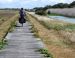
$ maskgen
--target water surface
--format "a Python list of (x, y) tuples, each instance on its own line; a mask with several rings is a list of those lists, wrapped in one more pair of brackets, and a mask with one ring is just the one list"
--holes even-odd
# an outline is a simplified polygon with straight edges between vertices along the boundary
[(66, 22), (73, 23), (75, 23), (75, 18), (71, 18), (62, 16), (48, 16), (53, 19), (62, 20)]

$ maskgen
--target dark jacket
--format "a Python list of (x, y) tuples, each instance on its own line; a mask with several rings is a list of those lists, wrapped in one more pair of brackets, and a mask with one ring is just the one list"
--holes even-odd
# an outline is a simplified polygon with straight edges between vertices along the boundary
[(26, 19), (25, 21), (24, 15), (25, 17), (25, 12), (22, 10), (20, 10), (19, 15), (20, 13), (19, 23), (25, 23)]

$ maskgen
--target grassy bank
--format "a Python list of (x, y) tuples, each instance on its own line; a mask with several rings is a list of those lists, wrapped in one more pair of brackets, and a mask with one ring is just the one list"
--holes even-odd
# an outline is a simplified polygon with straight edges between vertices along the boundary
[(64, 16), (60, 14), (50, 13), (52, 14), (48, 14), (48, 16)]
[[(9, 14), (11, 17), (9, 19), (9, 16), (5, 14), (6, 15), (8, 19), (2, 22), (2, 24), (0, 26), (0, 47), (1, 45), (0, 49), (3, 45), (4, 47), (3, 41), (4, 43), (5, 37), (9, 31), (12, 27), (13, 26), (14, 26), (15, 21), (16, 21), (18, 16), (17, 13), (13, 14), (13, 15), (9, 13)], [(2, 17), (3, 17), (3, 16), (2, 15)], [(4, 17), (5, 17), (5, 16), (4, 15)]]
[[(56, 36), (57, 34), (59, 42), (55, 43), (56, 44), (61, 46), (62, 45), (68, 47), (75, 48), (74, 44), (75, 42), (74, 40), (73, 42), (74, 38), (75, 34), (74, 36), (75, 32), (75, 24), (65, 23), (60, 21), (56, 21), (50, 20), (51, 21), (43, 20), (38, 21), (41, 22), (39, 23), (45, 26), (45, 28), (46, 28), (51, 31), (52, 30), (54, 30), (53, 34), (54, 32)], [(61, 38), (61, 39), (60, 40), (60, 38)], [(52, 41), (51, 40), (51, 42), (52, 42)]]
[(49, 52), (53, 54), (54, 58), (74, 58), (75, 57), (75, 53), (74, 50), (75, 52), (74, 45), (74, 44), (73, 40), (74, 42), (73, 38), (74, 40), (74, 35), (72, 34), (75, 34), (74, 28), (75, 29), (74, 27), (75, 25), (63, 22), (57, 21), (52, 21), (54, 20), (48, 21), (42, 21), (42, 22), (37, 20), (39, 19), (34, 16), (30, 14), (26, 15), (28, 16), (29, 21), (33, 24), (34, 28), (36, 31), (35, 32), (37, 36), (41, 38), (41, 39), (45, 44), (49, 51)]
[(74, 31), (75, 29), (75, 24), (66, 23), (58, 21), (55, 21), (51, 20), (53, 21), (49, 20), (51, 21), (42, 20), (40, 21), (38, 21), (46, 27), (46, 28), (51, 29), (57, 30), (60, 31), (58, 30), (70, 31)]

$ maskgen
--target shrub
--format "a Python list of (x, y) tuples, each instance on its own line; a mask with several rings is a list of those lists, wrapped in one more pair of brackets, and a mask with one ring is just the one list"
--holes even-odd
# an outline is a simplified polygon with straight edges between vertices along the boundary
[(40, 8), (42, 7), (38, 8), (35, 10), (35, 14), (42, 15), (46, 15), (46, 9), (44, 8)]
[(35, 12), (35, 14), (42, 15), (46, 15), (46, 12), (43, 10), (39, 10)]

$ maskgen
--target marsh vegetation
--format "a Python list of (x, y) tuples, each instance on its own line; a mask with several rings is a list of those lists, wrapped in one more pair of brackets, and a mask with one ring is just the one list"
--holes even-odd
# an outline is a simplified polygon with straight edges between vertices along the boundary
[(70, 58), (74, 58), (75, 52), (74, 53), (75, 49), (75, 45), (74, 47), (75, 43), (75, 38), (74, 40), (75, 36), (75, 24), (72, 24), (60, 21), (56, 20), (44, 20), (43, 16), (42, 18), (42, 15), (40, 19), (39, 16), (34, 17), (36, 16), (32, 14), (28, 14), (28, 16), (27, 14), (28, 18), (30, 21), (34, 26), (35, 30), (39, 31), (37, 32), (35, 32), (41, 39), (45, 44), (48, 49), (48, 51), (52, 54), (54, 58), (62, 58), (60, 57), (67, 58), (65, 57)]

